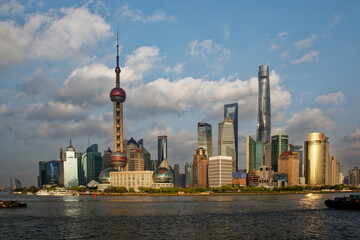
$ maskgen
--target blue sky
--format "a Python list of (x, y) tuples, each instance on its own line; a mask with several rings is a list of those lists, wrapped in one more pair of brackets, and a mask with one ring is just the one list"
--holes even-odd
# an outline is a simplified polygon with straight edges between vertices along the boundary
[(191, 162), (196, 148), (196, 134), (197, 122), (206, 121), (212, 125), (214, 149), (216, 149), (218, 123), (223, 120), (223, 104), (239, 102), (239, 167), (245, 168), (246, 136), (256, 134), (257, 98), (257, 73), (259, 65), (268, 64), (271, 72), (272, 133), (288, 134), (292, 143), (301, 144), (306, 140), (308, 132), (316, 131), (323, 132), (330, 138), (330, 153), (338, 156), (344, 167), (344, 175), (351, 168), (359, 164), (360, 135), (359, 96), (360, 54), (359, 1), (349, 1), (258, 1), (127, 1), (0, 1), (0, 149), (1, 153), (0, 185), (8, 185), (10, 177), (21, 179), (24, 185), (36, 184), (39, 160), (59, 159), (59, 149), (67, 147), (70, 136), (77, 151), (84, 151), (89, 143), (97, 143), (102, 151), (112, 146), (112, 106), (108, 95), (115, 82), (116, 29), (119, 29), (121, 85), (127, 93), (127, 99), (124, 105), (124, 116), (125, 138), (144, 139), (144, 144), (155, 159), (157, 154), (157, 135), (168, 135), (170, 164), (179, 163), (182, 169), (185, 162)]

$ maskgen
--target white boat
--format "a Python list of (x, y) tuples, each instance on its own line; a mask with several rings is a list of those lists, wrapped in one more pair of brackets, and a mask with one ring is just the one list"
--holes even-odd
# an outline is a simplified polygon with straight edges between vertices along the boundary
[(51, 194), (54, 196), (72, 196), (74, 195), (72, 191), (62, 188), (58, 188)]
[(36, 194), (36, 195), (43, 196), (49, 196), (51, 194), (50, 191), (43, 189), (39, 190)]

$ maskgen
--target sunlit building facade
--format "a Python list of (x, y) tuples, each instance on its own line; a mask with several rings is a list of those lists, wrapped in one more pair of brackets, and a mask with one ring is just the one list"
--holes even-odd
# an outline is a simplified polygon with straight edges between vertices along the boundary
[(232, 168), (233, 164), (232, 157), (226, 156), (214, 156), (209, 158), (208, 172), (209, 186), (210, 187), (220, 187), (226, 185), (231, 185), (232, 183)]
[(127, 140), (127, 144), (125, 152), (127, 155), (127, 171), (144, 171), (144, 161), (142, 147), (138, 145), (136, 141), (132, 138), (128, 141)]
[(235, 139), (234, 135), (234, 131), (233, 122), (230, 118), (228, 113), (228, 115), (223, 122), (219, 123), (218, 138), (218, 155), (221, 156), (228, 156), (232, 158), (232, 172), (236, 172), (237, 170), (236, 165), (237, 167), (236, 158)]
[(210, 157), (213, 155), (212, 140), (212, 128), (210, 124), (203, 122), (199, 122), (198, 125), (198, 148), (202, 148), (205, 149), (206, 155), (206, 156)]
[(282, 153), (281, 153), (279, 157), (278, 158), (278, 170), (277, 172), (281, 174), (287, 174), (288, 176), (288, 185), (290, 186), (299, 185), (299, 157), (298, 153), (297, 153), (293, 151), (286, 151)]
[(329, 139), (325, 137), (324, 133), (308, 133), (308, 141), (304, 141), (304, 150), (305, 172), (305, 183), (309, 185), (324, 185), (325, 181), (327, 158), (329, 155), (328, 151)]
[(290, 151), (294, 151), (294, 152), (298, 153), (299, 157), (299, 177), (304, 177), (304, 168), (303, 151), (303, 146), (301, 145), (297, 145), (289, 144)]
[(205, 149), (201, 148), (196, 149), (196, 153), (193, 157), (193, 186), (196, 187), (204, 187), (204, 188), (208, 187), (208, 158), (206, 155)]
[(124, 187), (128, 190), (131, 188), (138, 192), (138, 187), (145, 187), (150, 188), (153, 184), (153, 178), (152, 180), (153, 171), (121, 171), (123, 172), (115, 171), (111, 171), (110, 173), (109, 171), (110, 181), (110, 186), (117, 187)]
[(78, 161), (75, 154), (75, 149), (72, 145), (72, 142), (70, 138), (70, 144), (67, 148), (65, 152), (65, 158), (63, 162), (63, 166), (64, 186), (67, 187), (79, 186), (78, 177)]

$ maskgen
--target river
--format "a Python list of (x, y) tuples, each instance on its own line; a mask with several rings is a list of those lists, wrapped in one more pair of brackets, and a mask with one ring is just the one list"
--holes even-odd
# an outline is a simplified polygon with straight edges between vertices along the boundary
[(47, 196), (13, 195), (5, 193), (0, 193), (0, 200), (17, 200), (28, 204), (27, 208), (13, 209), (0, 209), (0, 239), (315, 239), (360, 239), (360, 211), (335, 210), (326, 208), (324, 200), (345, 194), (297, 194), (210, 196), (96, 196)]

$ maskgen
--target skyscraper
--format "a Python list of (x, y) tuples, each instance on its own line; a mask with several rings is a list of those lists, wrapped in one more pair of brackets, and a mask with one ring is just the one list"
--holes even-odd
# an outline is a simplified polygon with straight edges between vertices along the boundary
[(186, 163), (185, 166), (185, 186), (186, 188), (194, 186), (193, 185), (193, 168), (192, 164), (190, 164)]
[(218, 139), (218, 155), (221, 156), (227, 156), (232, 157), (232, 172), (236, 172), (237, 171), (236, 164), (236, 157), (235, 140), (234, 133), (233, 122), (230, 118), (228, 112), (228, 114), (224, 121), (220, 123), (219, 122)]
[(302, 150), (303, 146), (301, 145), (297, 145), (289, 144), (290, 150), (290, 151), (294, 151), (294, 152), (298, 153), (299, 157), (299, 177), (303, 177), (304, 175), (304, 169), (303, 152)]
[(271, 136), (271, 112), (270, 93), (269, 70), (267, 65), (259, 66), (258, 81), (259, 81), (258, 102), (258, 109), (257, 130), (257, 134), (256, 141), (262, 141), (264, 145), (270, 142)]
[(127, 162), (128, 160), (127, 167), (128, 171), (144, 171), (144, 161), (142, 147), (138, 145), (136, 141), (132, 138), (127, 142), (126, 150), (127, 156)]
[(196, 187), (204, 187), (204, 188), (208, 187), (208, 158), (205, 154), (205, 149), (201, 148), (196, 149), (196, 153), (193, 157), (193, 186)]
[(304, 149), (305, 171), (305, 183), (311, 185), (325, 185), (326, 166), (328, 151), (329, 138), (325, 137), (324, 133), (308, 133), (308, 141), (304, 141)]
[[(236, 163), (235, 161), (236, 167), (235, 171), (233, 170), (235, 173), (238, 169), (238, 103), (232, 103), (230, 104), (225, 104), (224, 107), (224, 120), (229, 113), (229, 116), (232, 121), (233, 121), (234, 137), (235, 141)], [(209, 155), (208, 157), (210, 157)]]
[(247, 173), (253, 170), (259, 170), (262, 165), (263, 165), (262, 161), (263, 157), (263, 149), (262, 142), (260, 141), (256, 142), (251, 136), (248, 136), (247, 139), (247, 167), (246, 171)]
[(157, 168), (160, 165), (163, 160), (168, 158), (167, 153), (167, 136), (158, 136), (158, 157)]
[(198, 148), (202, 148), (205, 149), (205, 153), (207, 157), (211, 157), (213, 155), (212, 140), (212, 128), (210, 124), (203, 122), (199, 122), (198, 125)]
[(70, 144), (67, 148), (65, 154), (65, 158), (63, 162), (63, 176), (64, 178), (63, 183), (65, 187), (70, 187), (77, 186), (79, 185), (78, 178), (78, 161), (75, 155), (75, 149), (72, 145), (72, 142), (70, 138)]
[(114, 151), (111, 155), (110, 160), (110, 166), (120, 169), (119, 170), (125, 166), (127, 162), (127, 158), (125, 153), (123, 151), (123, 103), (126, 99), (126, 94), (124, 90), (120, 86), (120, 73), (121, 71), (119, 65), (119, 50), (118, 37), (117, 39), (117, 55), (116, 59), (117, 61), (117, 65), (115, 69), (116, 77), (116, 87), (111, 90), (110, 94), (110, 98), (113, 103), (113, 118), (114, 124), (113, 128), (114, 134)]
[(282, 153), (289, 150), (289, 146), (288, 135), (280, 135), (282, 134), (278, 135), (272, 136), (271, 141), (271, 165), (272, 169), (276, 172), (278, 172), (278, 158), (281, 154)]
[(278, 173), (287, 174), (288, 176), (288, 185), (290, 186), (299, 185), (299, 154), (293, 151), (284, 151), (286, 152), (282, 152), (278, 158)]
[(228, 156), (214, 156), (209, 158), (208, 171), (208, 176), (209, 186), (212, 187), (220, 187), (226, 185), (231, 185), (232, 183), (232, 158)]
[(103, 169), (103, 160), (99, 151), (98, 153), (98, 145), (96, 144), (92, 144), (83, 154), (81, 158), (81, 167), (83, 171), (83, 175), (81, 180), (79, 177), (79, 183), (82, 185), (86, 185), (91, 181), (93, 180), (98, 181), (98, 177), (100, 173)]

